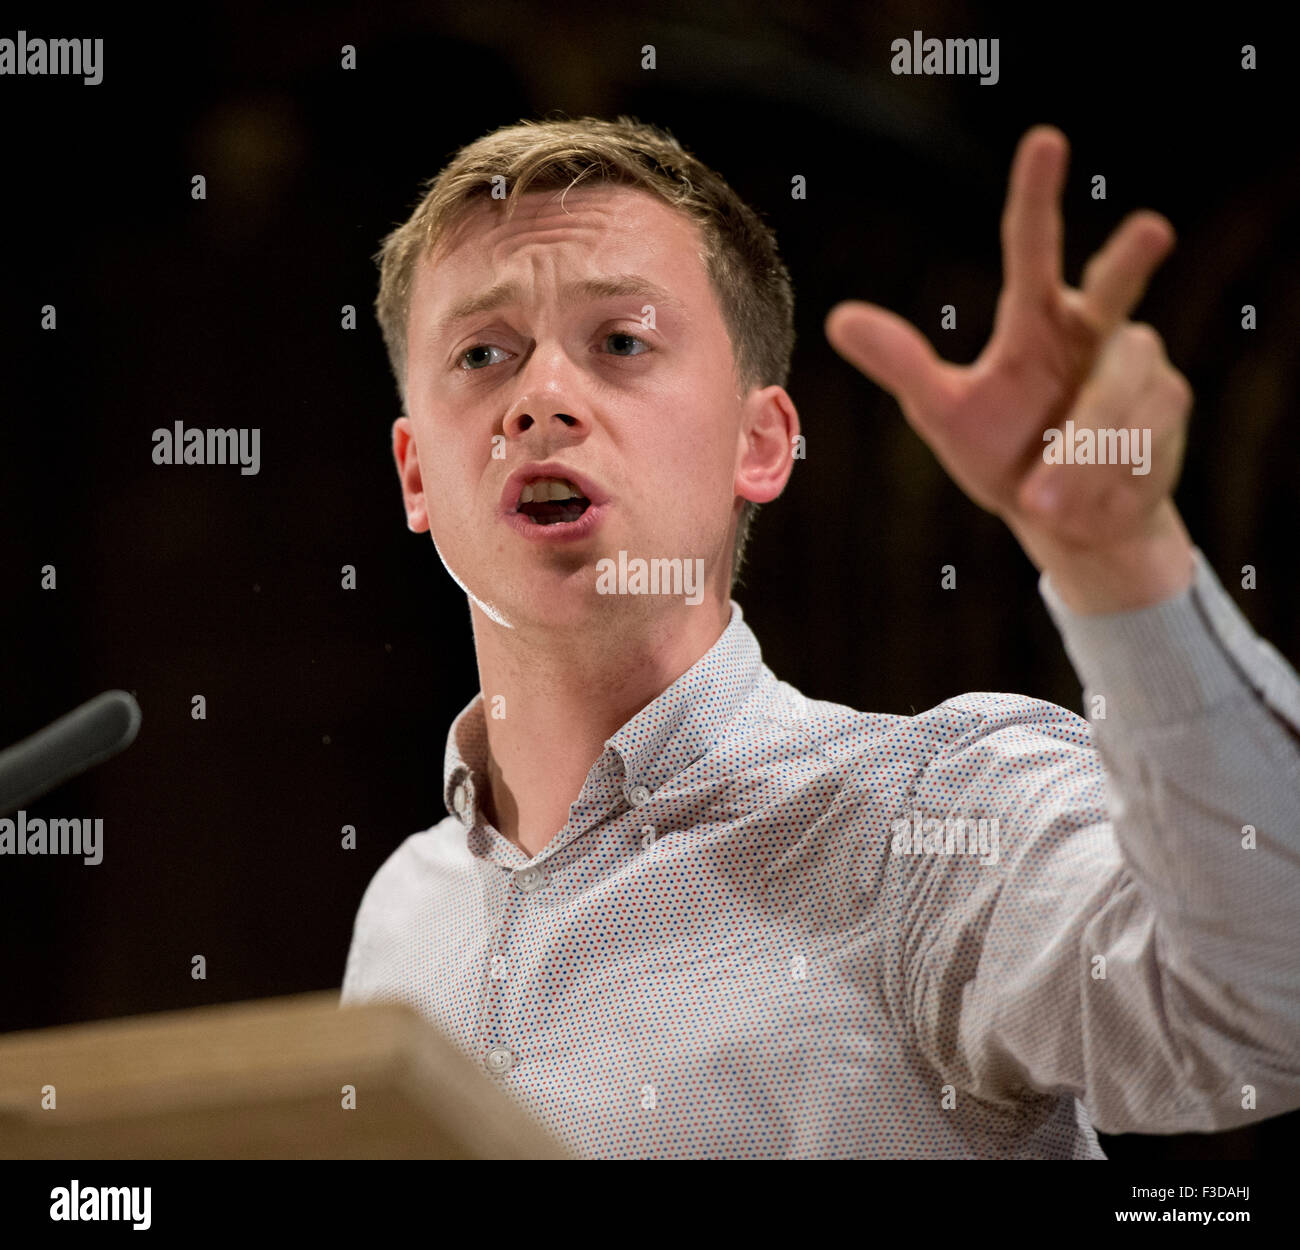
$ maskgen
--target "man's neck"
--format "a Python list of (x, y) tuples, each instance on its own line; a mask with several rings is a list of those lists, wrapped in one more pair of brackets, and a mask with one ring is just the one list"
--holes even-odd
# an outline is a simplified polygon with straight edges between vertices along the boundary
[(533, 858), (567, 823), (570, 808), (609, 738), (691, 667), (716, 643), (730, 620), (730, 603), (707, 600), (698, 606), (675, 605), (652, 614), (629, 611), (617, 621), (601, 620), (590, 631), (557, 633), (497, 625), (470, 603), (488, 738), (487, 789), (481, 797), (485, 816), (503, 835)]

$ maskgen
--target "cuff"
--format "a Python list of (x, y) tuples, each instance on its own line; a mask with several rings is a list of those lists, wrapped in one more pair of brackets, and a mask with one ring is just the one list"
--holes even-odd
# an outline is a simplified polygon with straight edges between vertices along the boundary
[(1274, 711), (1300, 730), (1300, 677), (1267, 642), (1259, 638), (1228, 595), (1199, 549), (1195, 549), (1195, 572), (1192, 584), (1177, 596), (1137, 611), (1084, 616), (1070, 611), (1043, 573), (1038, 587), (1087, 695), (1104, 695), (1108, 706), (1121, 712), (1123, 724), (1137, 729), (1191, 717), (1235, 696), (1256, 690)]

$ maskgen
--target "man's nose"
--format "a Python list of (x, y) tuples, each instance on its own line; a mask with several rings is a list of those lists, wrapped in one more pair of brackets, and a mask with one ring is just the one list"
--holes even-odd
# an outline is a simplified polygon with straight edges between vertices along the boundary
[(535, 425), (544, 429), (548, 427), (557, 429), (561, 428), (578, 429), (584, 424), (571, 412), (554, 410), (555, 405), (542, 401), (523, 401), (505, 422), (505, 432), (508, 437), (517, 437)]
[(515, 438), (536, 427), (543, 433), (571, 431), (573, 435), (584, 434), (589, 426), (588, 406), (583, 396), (579, 371), (562, 350), (556, 349), (543, 356), (536, 351), (518, 377), (519, 389), (508, 410), (503, 425), (507, 438)]

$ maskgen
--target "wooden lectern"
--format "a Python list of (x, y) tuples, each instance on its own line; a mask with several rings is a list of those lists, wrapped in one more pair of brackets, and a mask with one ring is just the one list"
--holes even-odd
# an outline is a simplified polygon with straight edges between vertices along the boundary
[[(340, 1008), (334, 991), (0, 1035), (0, 1158), (79, 1159), (152, 1159), (565, 1158), (574, 1156), (512, 1096), (450, 1041), (404, 1005), (372, 1004)], [(346, 1086), (354, 1087), (354, 1109), (345, 1109)]]

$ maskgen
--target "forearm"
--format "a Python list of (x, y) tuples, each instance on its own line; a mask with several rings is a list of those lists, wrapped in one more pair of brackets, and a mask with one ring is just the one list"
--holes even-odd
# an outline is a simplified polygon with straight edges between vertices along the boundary
[(1187, 1017), (1178, 1023), (1184, 1042), (1213, 1049), (1229, 1036), (1295, 1072), (1300, 1069), (1300, 981), (1296, 974), (1295, 936), (1300, 925), (1300, 679), (1275, 651), (1255, 635), (1196, 553), (1194, 582), (1185, 592), (1141, 612), (1089, 616), (1066, 612), (1048, 576), (1042, 590), (1084, 686), (1096, 743), (1105, 767), (1115, 836), (1156, 915), (1171, 1010), (1184, 1005)]

